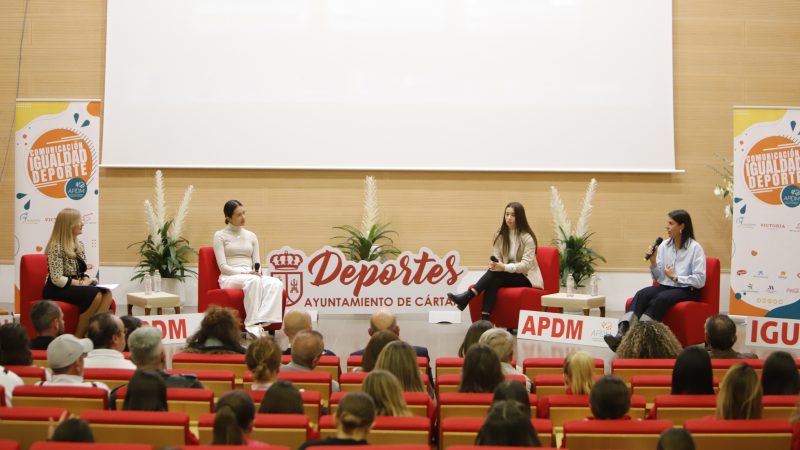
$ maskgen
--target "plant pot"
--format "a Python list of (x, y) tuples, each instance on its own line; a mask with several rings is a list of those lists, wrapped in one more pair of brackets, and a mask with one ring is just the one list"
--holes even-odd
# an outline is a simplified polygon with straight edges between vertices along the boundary
[(162, 278), (161, 283), (161, 291), (179, 296), (181, 298), (181, 302), (185, 297), (186, 285), (182, 280), (175, 278)]

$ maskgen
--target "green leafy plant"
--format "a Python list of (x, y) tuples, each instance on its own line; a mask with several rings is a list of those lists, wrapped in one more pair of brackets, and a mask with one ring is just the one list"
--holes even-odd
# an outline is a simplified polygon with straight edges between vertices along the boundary
[(596, 261), (599, 260), (606, 262), (605, 258), (589, 247), (589, 239), (595, 233), (588, 233), (581, 236), (573, 235), (567, 235), (563, 229), (559, 227), (560, 233), (560, 237), (554, 241), (561, 248), (563, 248), (560, 260), (560, 267), (561, 285), (566, 285), (566, 281), (568, 274), (572, 273), (576, 287), (583, 287), (583, 281), (588, 280), (595, 272)]
[(152, 274), (158, 271), (162, 278), (174, 278), (182, 280), (188, 275), (196, 276), (196, 272), (186, 267), (189, 255), (196, 254), (195, 250), (189, 246), (189, 241), (182, 237), (174, 238), (169, 233), (173, 221), (169, 220), (159, 229), (155, 237), (151, 234), (144, 240), (132, 244), (128, 247), (139, 245), (138, 252), (142, 258), (136, 267), (136, 274), (130, 280), (142, 279), (147, 274)]
[(372, 225), (366, 234), (357, 228), (349, 225), (343, 225), (332, 228), (344, 231), (347, 234), (334, 237), (334, 239), (344, 239), (342, 243), (335, 245), (335, 247), (341, 249), (348, 257), (351, 261), (364, 261), (385, 260), (390, 256), (395, 256), (401, 253), (393, 244), (393, 240), (388, 235), (397, 233), (387, 229), (389, 223), (385, 224), (376, 224)]

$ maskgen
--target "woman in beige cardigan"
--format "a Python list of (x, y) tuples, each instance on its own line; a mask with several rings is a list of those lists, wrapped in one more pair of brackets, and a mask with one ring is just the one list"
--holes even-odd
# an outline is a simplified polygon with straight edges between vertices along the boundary
[(536, 258), (537, 238), (528, 223), (523, 205), (517, 202), (511, 202), (506, 206), (501, 227), (495, 236), (493, 244), (494, 250), (487, 272), (479, 279), (477, 283), (465, 292), (460, 294), (448, 293), (448, 298), (456, 304), (460, 310), (464, 310), (472, 299), (483, 291), (484, 295), (482, 307), (482, 319), (488, 320), (496, 302), (497, 290), (503, 287), (530, 287), (543, 288), (543, 282)]

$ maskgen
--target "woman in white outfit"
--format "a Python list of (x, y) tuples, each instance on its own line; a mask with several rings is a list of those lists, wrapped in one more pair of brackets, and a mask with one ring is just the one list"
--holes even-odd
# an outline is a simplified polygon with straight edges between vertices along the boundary
[(245, 221), (245, 210), (241, 202), (234, 200), (226, 202), (223, 209), (227, 226), (223, 229), (216, 232), (214, 236), (214, 253), (220, 272), (219, 285), (225, 289), (242, 289), (244, 293), (244, 307), (246, 315), (244, 322), (247, 331), (257, 336), (263, 335), (263, 326), (282, 321), (282, 306), (283, 284), (279, 279), (263, 275), (255, 268), (260, 267), (260, 254), (258, 240), (254, 233), (243, 228)]

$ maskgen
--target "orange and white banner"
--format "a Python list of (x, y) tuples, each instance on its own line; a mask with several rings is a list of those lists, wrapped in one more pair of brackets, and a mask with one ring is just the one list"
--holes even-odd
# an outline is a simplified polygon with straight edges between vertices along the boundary
[(618, 323), (617, 319), (601, 317), (577, 315), (548, 313), (535, 311), (521, 311), (519, 317), (517, 338), (521, 339), (605, 347), (608, 347), (603, 338), (604, 334), (612, 334), (616, 332)]
[(98, 196), (99, 192), (99, 139), (101, 108), (100, 102), (96, 100), (38, 100), (18, 99), (16, 104), (15, 151), (15, 306), (18, 311), (19, 285), (19, 264), (22, 255), (43, 252), (51, 233), (55, 218), (61, 209), (69, 207), (77, 209), (82, 212), (85, 225), (82, 240), (86, 250), (88, 271), (97, 278), (99, 272)]
[(746, 324), (746, 340), (745, 344), (749, 346), (755, 346), (777, 348), (785, 348), (793, 350), (797, 349), (800, 342), (800, 321), (787, 319), (776, 319), (760, 317), (748, 317)]

